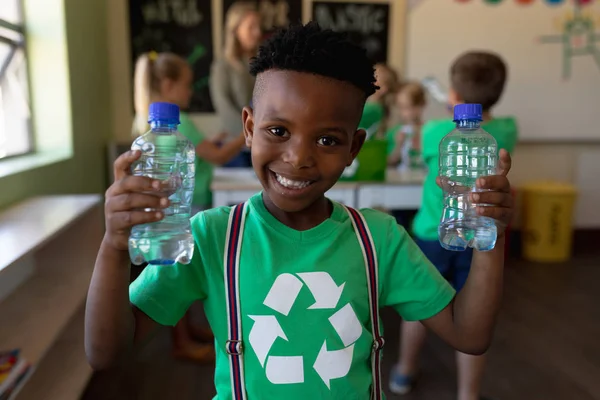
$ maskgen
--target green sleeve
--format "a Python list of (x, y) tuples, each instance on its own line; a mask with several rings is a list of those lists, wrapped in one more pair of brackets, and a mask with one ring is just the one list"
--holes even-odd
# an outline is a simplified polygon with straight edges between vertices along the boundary
[(196, 238), (194, 252), (190, 265), (183, 265), (178, 263), (170, 266), (160, 265), (148, 265), (134, 282), (130, 285), (129, 292), (131, 303), (159, 324), (173, 326), (181, 319), (194, 301), (206, 299), (206, 284), (207, 280)]
[(433, 120), (424, 124), (421, 135), (421, 149), (423, 158), (426, 159), (433, 157), (437, 158), (439, 155), (439, 146), (443, 137), (454, 129), (454, 123), (450, 120)]
[(205, 136), (197, 129), (195, 125), (186, 113), (181, 113), (180, 118), (180, 124), (178, 128), (179, 132), (186, 137), (192, 142), (194, 146), (197, 146), (204, 140)]
[(402, 124), (398, 124), (393, 126), (386, 131), (385, 136), (387, 143), (387, 154), (388, 156), (394, 152), (396, 145), (396, 136), (398, 132), (402, 127)]
[(359, 128), (364, 129), (368, 129), (375, 124), (380, 122), (383, 119), (384, 113), (383, 105), (382, 107), (379, 103), (373, 102), (367, 102), (364, 107), (363, 112), (361, 119), (359, 123)]
[(412, 321), (424, 320), (437, 314), (445, 308), (455, 296), (455, 291), (422, 252), (403, 227), (399, 225), (392, 219), (388, 225), (387, 239), (385, 247), (377, 253), (382, 253), (379, 268), (379, 279), (381, 283), (380, 306), (392, 306), (405, 320)]

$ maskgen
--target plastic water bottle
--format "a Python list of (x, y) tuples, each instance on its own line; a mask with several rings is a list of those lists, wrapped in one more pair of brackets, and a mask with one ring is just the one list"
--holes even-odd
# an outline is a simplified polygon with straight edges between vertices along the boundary
[[(132, 150), (140, 150), (142, 155), (132, 168), (133, 175), (150, 177), (161, 181), (161, 192), (151, 192), (151, 194), (169, 198), (170, 206), (163, 210), (164, 218), (157, 222), (134, 226), (129, 239), (129, 252), (132, 263), (138, 265), (145, 263), (163, 265), (170, 265), (176, 262), (187, 264), (191, 261), (194, 245), (190, 224), (191, 203), (194, 189), (195, 162), (195, 150), (193, 144), (176, 129), (179, 124), (179, 107), (169, 103), (154, 103), (150, 105), (149, 114), (150, 131), (136, 139), (132, 145)], [(160, 211), (158, 210), (146, 209), (145, 211)]]
[(444, 210), (438, 230), (438, 235), (441, 246), (449, 250), (462, 251), (469, 247), (482, 251), (488, 251), (494, 248), (497, 240), (497, 228), (494, 219), (477, 215), (476, 210), (476, 205), (472, 203), (470, 193), (478, 190), (475, 185), (478, 177), (496, 174), (497, 160), (497, 143), (495, 139), (480, 127), (482, 119), (482, 108), (480, 104), (461, 104), (454, 107), (454, 121), (457, 127), (444, 137), (440, 143), (439, 174), (441, 178), (444, 195)]

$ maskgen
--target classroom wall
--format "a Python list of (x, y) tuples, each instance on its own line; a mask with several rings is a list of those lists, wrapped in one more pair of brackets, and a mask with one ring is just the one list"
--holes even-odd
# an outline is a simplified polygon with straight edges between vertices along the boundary
[[(592, 177), (595, 171), (600, 171), (600, 133), (596, 125), (586, 127), (595, 134), (582, 135), (586, 137), (596, 137), (596, 140), (588, 140), (584, 142), (559, 142), (540, 138), (520, 143), (513, 154), (513, 169), (510, 175), (511, 183), (517, 187), (531, 181), (546, 180), (558, 180), (574, 184), (580, 189), (575, 216), (575, 225), (580, 228), (600, 228), (600, 212), (597, 212), (597, 204), (600, 204), (600, 183)], [(517, 5), (513, 2), (502, 2), (497, 6), (491, 6), (482, 1), (472, 2), (457, 6), (456, 2), (438, 2), (434, 0), (421, 0), (408, 15), (407, 24), (406, 65), (406, 76), (419, 79), (433, 73), (447, 88), (448, 84), (447, 70), (455, 55), (446, 54), (444, 42), (437, 33), (437, 27), (448, 25), (448, 10), (455, 11), (464, 7), (464, 14), (469, 21), (474, 21), (478, 12), (496, 12), (500, 18), (503, 14), (532, 12), (529, 8)], [(506, 33), (505, 40), (529, 40), (528, 35), (518, 36)], [(573, 107), (589, 108), (590, 113), (593, 106), (582, 98), (581, 104), (569, 104)], [(531, 26), (533, 37), (545, 29), (538, 26)], [(539, 0), (534, 4), (542, 10), (550, 6)], [(520, 139), (535, 136), (526, 131)], [(510, 101), (511, 92), (500, 101)], [(466, 37), (465, 42), (469, 43), (476, 39)], [(559, 68), (552, 68), (556, 74), (560, 74)], [(600, 74), (591, 76), (600, 80)], [(530, 88), (543, 93), (540, 88)], [(456, 46), (458, 38), (451, 43)], [(565, 136), (574, 132), (564, 132)], [(519, 225), (518, 217), (515, 225)]]
[[(600, 213), (596, 212), (596, 204), (600, 204), (600, 184), (592, 178), (593, 171), (600, 171), (600, 144), (587, 143), (583, 144), (562, 144), (538, 142), (520, 144), (514, 154), (514, 166), (511, 176), (512, 183), (517, 186), (534, 180), (547, 179), (557, 179), (575, 184), (581, 189), (575, 216), (575, 225), (579, 228), (600, 228)], [(110, 72), (110, 89), (112, 117), (111, 126), (114, 140), (129, 140), (132, 117), (131, 100), (131, 66), (128, 41), (127, 2), (120, 0), (108, 0), (108, 33)], [(423, 73), (412, 68), (410, 63), (411, 55), (419, 51), (419, 41), (434, 40), (442, 46), (444, 41), (439, 38), (425, 38), (416, 34), (422, 24), (436, 24), (424, 16), (420, 16), (414, 11), (406, 13), (406, 20), (393, 21), (401, 26), (406, 26), (406, 50), (403, 55), (398, 52), (390, 51), (390, 63), (400, 69), (406, 77), (421, 77)], [(198, 114), (193, 116), (199, 127), (210, 135), (218, 133), (218, 121), (212, 114)], [(216, 6), (220, 4), (220, 0), (213, 0), (213, 18), (221, 21), (221, 14)], [(214, 23), (216, 42), (220, 42), (220, 32)], [(395, 6), (406, 5), (405, 1), (398, 0)], [(518, 217), (515, 226), (519, 225)]]
[[(56, 40), (57, 47), (64, 47), (63, 41), (66, 37), (68, 72), (68, 83), (61, 80), (54, 81), (52, 76), (46, 76), (42, 83), (32, 89), (32, 96), (43, 95), (49, 100), (34, 104), (41, 115), (52, 111), (52, 107), (57, 107), (47, 95), (56, 89), (55, 84), (69, 85), (70, 109), (73, 149), (73, 156), (66, 161), (5, 177), (0, 179), (0, 208), (31, 196), (49, 194), (78, 193), (103, 193), (106, 176), (105, 151), (106, 143), (111, 135), (108, 78), (108, 64), (106, 23), (108, 15), (106, 2), (102, 0), (28, 0), (28, 7), (41, 7), (48, 8), (47, 25), (60, 23), (64, 16), (65, 36), (52, 36), (47, 40)], [(38, 120), (35, 125), (45, 123)]]

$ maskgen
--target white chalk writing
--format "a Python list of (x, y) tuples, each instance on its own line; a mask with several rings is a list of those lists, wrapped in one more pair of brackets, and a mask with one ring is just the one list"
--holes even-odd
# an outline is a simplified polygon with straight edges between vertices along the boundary
[(323, 27), (339, 31), (352, 32), (359, 32), (365, 35), (382, 32), (385, 28), (385, 22), (386, 14), (384, 10), (368, 5), (363, 5), (349, 4), (344, 8), (339, 8), (335, 11), (331, 11), (328, 6), (315, 4), (315, 20)]
[(203, 15), (198, 9), (197, 4), (197, 0), (155, 0), (144, 5), (142, 9), (144, 20), (146, 24), (161, 23), (168, 23), (173, 22), (179, 25), (187, 28), (197, 26), (203, 19)]

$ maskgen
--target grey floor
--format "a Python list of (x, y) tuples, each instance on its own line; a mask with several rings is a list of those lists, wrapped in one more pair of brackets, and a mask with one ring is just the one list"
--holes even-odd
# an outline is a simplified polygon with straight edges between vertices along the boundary
[[(582, 255), (565, 264), (537, 264), (514, 260), (507, 263), (504, 306), (499, 320), (494, 342), (489, 354), (489, 364), (485, 375), (484, 394), (494, 400), (600, 400), (600, 255)], [(118, 369), (98, 374), (93, 377), (82, 400), (152, 400), (165, 399), (190, 400), (211, 399), (214, 394), (211, 367), (176, 361), (169, 356), (170, 338), (168, 330), (163, 330), (138, 358)], [(423, 400), (455, 400), (455, 369), (453, 352), (437, 338), (430, 336), (422, 356), (422, 375), (416, 390), (409, 395), (401, 397), (388, 395), (388, 399)], [(382, 314), (386, 331), (386, 345), (384, 361), (384, 378), (387, 383), (388, 373), (396, 358), (398, 344), (397, 337), (400, 319), (390, 310), (384, 310)]]

